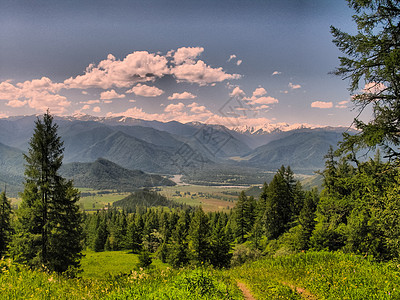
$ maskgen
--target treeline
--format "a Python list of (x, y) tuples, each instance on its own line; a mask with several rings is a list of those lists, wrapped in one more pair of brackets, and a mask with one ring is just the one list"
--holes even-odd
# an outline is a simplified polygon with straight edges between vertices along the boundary
[[(211, 264), (216, 267), (228, 267), (232, 264), (238, 264), (248, 259), (260, 256), (265, 247), (267, 241), (271, 241), (279, 237), (299, 221), (302, 225), (302, 236), (304, 249), (308, 242), (315, 224), (314, 220), (318, 197), (317, 191), (307, 192), (303, 191), (299, 182), (294, 179), (294, 175), (290, 168), (282, 167), (276, 174), (270, 184), (265, 184), (263, 192), (258, 200), (241, 193), (234, 209), (228, 213), (224, 212), (217, 212), (205, 213), (201, 208), (148, 208), (141, 206), (137, 206), (135, 211), (128, 212), (124, 210), (111, 209), (99, 211), (93, 214), (86, 214), (84, 218), (84, 246), (96, 251), (113, 250), (131, 250), (134, 254), (145, 250), (155, 254), (164, 262), (168, 262), (174, 267), (180, 267), (189, 264)], [(128, 199), (120, 203), (126, 203)]]
[(233, 210), (228, 213), (224, 212), (205, 213), (201, 208), (147, 208), (137, 205), (134, 211), (103, 210), (96, 213), (85, 215), (84, 226), (85, 239), (84, 246), (97, 251), (126, 249), (135, 252), (148, 251), (157, 255), (163, 261), (177, 267), (189, 264), (208, 263), (218, 267), (228, 267), (262, 255), (280, 255), (309, 250), (337, 250), (371, 256), (379, 260), (387, 260), (399, 257), (400, 215), (399, 180), (398, 170), (391, 168), (389, 164), (380, 160), (378, 152), (375, 158), (364, 162), (354, 162), (345, 158), (337, 159), (331, 149), (326, 157), (326, 167), (321, 173), (324, 178), (324, 188), (320, 194), (317, 189), (305, 192), (289, 167), (281, 166), (269, 184), (265, 183), (260, 197), (247, 196), (244, 191), (240, 194)]
[(189, 206), (177, 203), (168, 199), (164, 196), (154, 191), (151, 191), (147, 189), (142, 190), (138, 190), (132, 193), (128, 196), (124, 198), (113, 203), (113, 207), (118, 207), (124, 209), (127, 213), (134, 212), (138, 206), (142, 207), (146, 207), (163, 206), (171, 208), (185, 208)]

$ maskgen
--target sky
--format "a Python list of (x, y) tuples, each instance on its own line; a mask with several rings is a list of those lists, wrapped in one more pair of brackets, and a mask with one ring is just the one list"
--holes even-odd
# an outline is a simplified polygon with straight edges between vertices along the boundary
[(225, 125), (229, 127), (244, 126), (265, 126), (272, 124), (335, 126), (349, 126), (356, 115), (351, 103), (348, 82), (329, 73), (339, 66), (338, 57), (342, 55), (332, 42), (331, 24), (347, 32), (355, 32), (355, 27), (351, 17), (353, 13), (345, 0), (260, 0), (248, 1), (222, 0), (182, 1), (152, 0), (142, 1), (66, 0), (60, 1), (0, 0), (0, 117), (40, 114), (47, 110), (56, 115), (88, 114), (95, 116), (124, 116), (150, 120), (190, 122), (195, 121)]

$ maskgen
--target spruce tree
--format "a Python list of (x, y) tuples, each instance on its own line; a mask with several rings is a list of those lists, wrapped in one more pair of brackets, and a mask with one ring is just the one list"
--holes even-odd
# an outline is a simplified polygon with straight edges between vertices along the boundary
[(79, 268), (82, 248), (81, 243), (82, 234), (81, 217), (77, 203), (79, 199), (79, 191), (73, 187), (72, 181), (68, 181), (59, 175), (59, 170), (62, 164), (63, 156), (63, 143), (57, 133), (58, 125), (53, 122), (53, 118), (47, 110), (42, 119), (38, 118), (35, 124), (34, 132), (29, 144), (28, 154), (24, 155), (26, 162), (24, 191), (21, 195), (22, 201), (18, 213), (17, 224), (18, 232), (13, 241), (12, 252), (16, 260), (32, 267), (43, 267), (49, 271), (64, 272), (71, 268), (74, 269)]
[(11, 224), (11, 204), (9, 200), (7, 199), (5, 191), (3, 191), (0, 195), (0, 259), (6, 254), (12, 231)]
[(198, 265), (209, 262), (210, 256), (210, 234), (209, 221), (208, 217), (200, 206), (196, 211), (190, 224), (188, 239), (189, 241), (188, 250), (189, 248), (189, 256), (192, 262)]

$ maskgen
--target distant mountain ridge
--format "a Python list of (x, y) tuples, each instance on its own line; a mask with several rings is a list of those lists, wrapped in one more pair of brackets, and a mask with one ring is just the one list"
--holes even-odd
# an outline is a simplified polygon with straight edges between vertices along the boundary
[(74, 185), (77, 187), (93, 188), (99, 190), (116, 189), (120, 191), (127, 191), (131, 192), (143, 187), (168, 186), (172, 186), (177, 185), (172, 181), (162, 176), (158, 175), (151, 175), (139, 170), (128, 170), (112, 162), (102, 158), (98, 158), (95, 162), (87, 163), (71, 163), (63, 165), (60, 173), (65, 177), (74, 180)]
[[(309, 174), (324, 167), (324, 155), (331, 144), (335, 147), (341, 139), (343, 131), (353, 132), (343, 127), (310, 128), (303, 124), (289, 125), (285, 123), (264, 125), (260, 127), (238, 127), (232, 130), (222, 125), (213, 125), (191, 122), (185, 124), (175, 121), (165, 122), (144, 120), (127, 117), (93, 117), (86, 114), (66, 117), (54, 116), (59, 128), (58, 132), (64, 142), (64, 163), (93, 163), (100, 157), (129, 170), (140, 170), (144, 172), (162, 174), (190, 174), (201, 173), (197, 181), (207, 180), (205, 170), (212, 170), (213, 182), (220, 178), (229, 183), (230, 170), (235, 170), (235, 183), (240, 176), (237, 171), (246, 169), (246, 177), (252, 170), (257, 173), (273, 172), (282, 165), (290, 165), (294, 171)], [(14, 182), (23, 177), (23, 151), (27, 151), (29, 142), (37, 115), (0, 119), (0, 143), (4, 145), (0, 162), (4, 162), (3, 170), (0, 170), (0, 182)], [(15, 151), (19, 153), (15, 161)]]

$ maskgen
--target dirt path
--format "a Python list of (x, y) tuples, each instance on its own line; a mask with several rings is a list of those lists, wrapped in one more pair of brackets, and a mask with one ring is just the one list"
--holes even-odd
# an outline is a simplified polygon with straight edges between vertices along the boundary
[[(293, 285), (289, 284), (285, 282), (281, 282), (282, 284), (287, 286), (294, 290), (299, 294), (303, 297), (302, 298), (310, 300), (318, 300), (318, 298), (314, 295), (312, 294), (308, 291), (300, 287), (297, 287)], [(256, 299), (251, 293), (247, 287), (243, 282), (239, 281), (237, 281), (237, 284), (238, 286), (241, 290), (246, 300), (256, 300)]]
[(248, 289), (246, 285), (243, 282), (237, 281), (237, 284), (238, 286), (241, 290), (243, 294), (245, 299), (248, 300), (256, 300), (256, 299), (251, 293)]
[(293, 285), (289, 284), (285, 282), (280, 282), (283, 284), (289, 287), (293, 290), (294, 290), (299, 294), (303, 297), (302, 298), (310, 300), (318, 300), (318, 298), (314, 295), (312, 294), (308, 291), (300, 287), (297, 287)]

